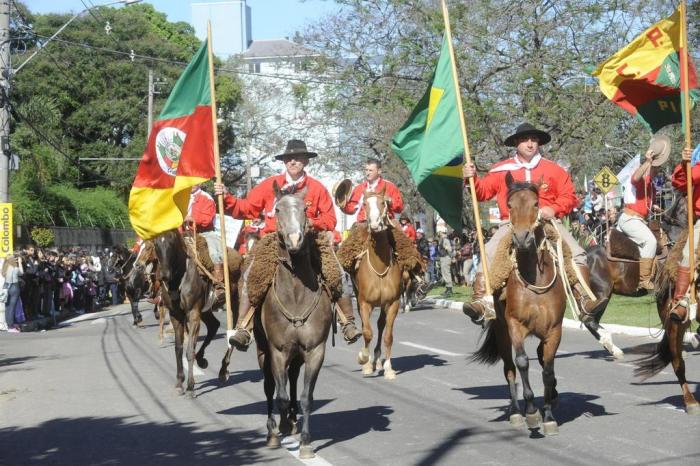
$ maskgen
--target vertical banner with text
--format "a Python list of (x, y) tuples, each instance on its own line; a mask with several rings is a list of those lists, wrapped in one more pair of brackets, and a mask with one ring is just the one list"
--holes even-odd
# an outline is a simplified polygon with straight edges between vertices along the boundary
[(13, 223), (12, 203), (0, 203), (0, 258), (5, 258), (13, 253)]

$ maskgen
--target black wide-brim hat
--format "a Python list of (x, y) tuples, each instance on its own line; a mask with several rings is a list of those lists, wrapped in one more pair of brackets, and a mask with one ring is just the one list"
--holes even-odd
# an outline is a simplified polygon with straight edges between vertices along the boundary
[(510, 136), (505, 139), (504, 143), (506, 146), (515, 147), (516, 145), (516, 141), (519, 137), (529, 135), (533, 135), (537, 136), (539, 140), (539, 144), (542, 145), (549, 143), (551, 140), (550, 134), (542, 130), (537, 129), (532, 125), (528, 123), (523, 123), (517, 127), (516, 132)]
[(284, 153), (275, 156), (275, 160), (283, 160), (285, 156), (292, 155), (298, 156), (301, 155), (305, 155), (310, 158), (317, 157), (317, 153), (308, 151), (305, 142), (300, 140), (289, 140)]

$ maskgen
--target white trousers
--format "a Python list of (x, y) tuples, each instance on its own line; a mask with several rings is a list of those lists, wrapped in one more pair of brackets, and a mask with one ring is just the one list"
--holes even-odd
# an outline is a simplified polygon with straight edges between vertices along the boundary
[(652, 259), (656, 256), (657, 242), (655, 236), (648, 227), (645, 221), (640, 217), (630, 215), (626, 213), (622, 213), (619, 218), (617, 228), (633, 241), (639, 247), (640, 253), (640, 257), (644, 259)]

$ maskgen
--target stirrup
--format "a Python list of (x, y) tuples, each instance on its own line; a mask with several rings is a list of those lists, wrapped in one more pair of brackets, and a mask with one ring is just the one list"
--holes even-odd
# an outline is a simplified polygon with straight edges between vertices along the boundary
[[(352, 344), (358, 340), (362, 334), (356, 326), (354, 320), (350, 320), (343, 324), (342, 327), (343, 337), (348, 344)], [(352, 330), (354, 330), (354, 334), (353, 335)]]
[[(684, 296), (675, 303), (672, 306), (669, 313), (669, 317), (673, 320), (677, 322), (684, 322), (688, 317), (688, 313), (690, 306), (689, 300), (687, 296)], [(679, 308), (683, 308), (682, 316), (680, 312), (675, 311)]]
[(252, 339), (252, 335), (247, 329), (243, 328), (236, 328), (234, 333), (229, 339), (229, 344), (238, 350), (243, 352), (247, 351)]

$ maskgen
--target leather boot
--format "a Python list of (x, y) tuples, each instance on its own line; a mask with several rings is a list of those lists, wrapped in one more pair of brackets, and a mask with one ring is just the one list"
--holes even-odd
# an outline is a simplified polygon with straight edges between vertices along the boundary
[(496, 315), (492, 296), (485, 296), (486, 291), (485, 286), (484, 274), (480, 272), (475, 275), (473, 289), (472, 302), (463, 304), (463, 313), (472, 319), (472, 321), (477, 324), (482, 324), (482, 322), (495, 319)]
[(336, 302), (342, 314), (343, 318), (341, 318), (341, 327), (345, 341), (349, 344), (351, 344), (358, 340), (362, 333), (356, 328), (351, 298), (350, 296), (343, 296)]
[(677, 271), (677, 275), (674, 292), (673, 299), (669, 316), (672, 319), (679, 322), (684, 322), (687, 316), (689, 304), (686, 294), (690, 284), (690, 272), (689, 267), (678, 266)]
[(451, 286), (447, 286), (445, 290), (442, 295), (443, 298), (447, 298), (452, 296), (453, 292), (453, 288)]
[(245, 318), (250, 309), (250, 303), (245, 283), (239, 301), (239, 308), (238, 317), (234, 334), (229, 339), (229, 344), (240, 351), (247, 351), (252, 339), (250, 331), (246, 327), (241, 327), (243, 319)]
[(638, 287), (639, 290), (645, 289), (643, 290), (651, 291), (655, 288), (652, 282), (653, 269), (655, 258), (641, 258), (640, 261), (640, 275)]
[(224, 263), (215, 263), (214, 266), (213, 276), (216, 281), (214, 283), (214, 295), (215, 293), (214, 301), (212, 305), (212, 309), (221, 308), (225, 303), (225, 294), (224, 271)]
[[(606, 308), (609, 299), (605, 297), (596, 299), (590, 299), (588, 295), (585, 291), (582, 284), (580, 282), (573, 286), (573, 290), (574, 296), (581, 308), (581, 322), (586, 323), (594, 321), (597, 316)], [(578, 267), (582, 277), (590, 288), (590, 271), (587, 266), (573, 265)]]

